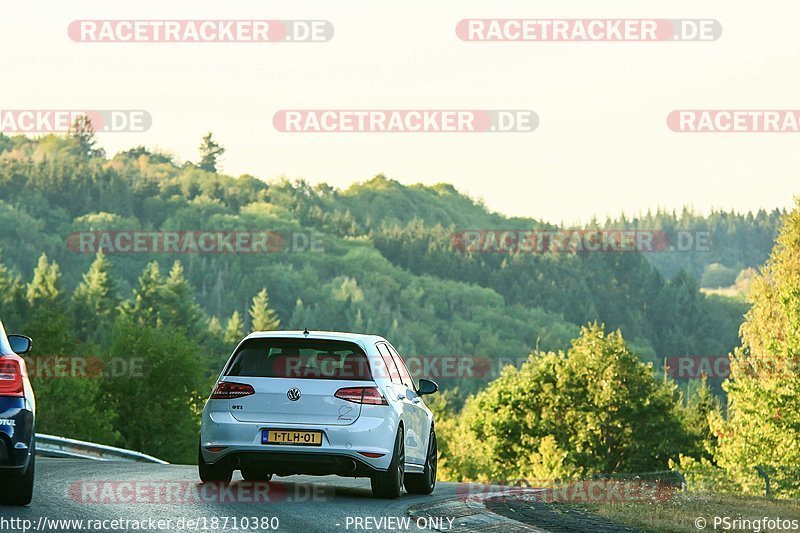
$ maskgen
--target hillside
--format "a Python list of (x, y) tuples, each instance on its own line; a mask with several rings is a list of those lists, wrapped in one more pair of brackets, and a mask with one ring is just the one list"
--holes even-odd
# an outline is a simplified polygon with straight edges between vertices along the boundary
[(474, 254), (452, 248), (452, 232), (466, 228), (555, 229), (534, 218), (511, 218), (498, 214), (446, 184), (405, 186), (382, 175), (340, 191), (329, 186), (279, 180), (266, 182), (249, 175), (235, 177), (175, 163), (169, 156), (140, 147), (108, 158), (89, 135), (0, 138), (0, 243), (4, 265), (28, 281), (42, 251), (60, 266), (66, 290), (75, 288), (95, 256), (70, 249), (69, 236), (89, 231), (266, 231), (320, 237), (322, 251), (258, 254), (110, 253), (116, 294), (127, 299), (148, 262), (157, 261), (165, 273), (178, 259), (206, 317), (225, 322), (235, 310), (244, 318), (251, 298), (265, 286), (284, 327), (376, 331), (392, 337), (406, 354), (520, 357), (535, 349), (564, 348), (580, 324), (595, 320), (622, 331), (644, 358), (677, 354), (723, 354), (735, 346), (744, 303), (700, 293), (697, 279), (709, 264), (726, 261), (731, 269), (756, 266), (769, 250), (778, 213), (747, 215), (715, 213), (710, 217), (659, 213), (634, 219), (608, 220), (600, 227), (655, 228), (671, 231), (710, 228), (717, 246), (712, 253)]

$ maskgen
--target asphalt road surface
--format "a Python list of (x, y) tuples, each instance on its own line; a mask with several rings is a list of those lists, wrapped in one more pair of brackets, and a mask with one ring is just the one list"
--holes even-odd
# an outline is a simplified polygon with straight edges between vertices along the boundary
[(240, 531), (274, 531), (303, 533), (347, 531), (413, 531), (439, 529), (445, 531), (459, 531), (458, 518), (449, 523), (445, 518), (441, 524), (418, 522), (407, 515), (409, 506), (456, 498), (456, 484), (440, 482), (432, 496), (404, 495), (395, 500), (383, 500), (372, 497), (368, 479), (298, 476), (274, 478), (271, 484), (245, 482), (236, 474), (233, 482), (228, 488), (200, 485), (195, 466), (99, 462), (83, 460), (53, 459), (38, 457), (34, 501), (26, 508), (0, 507), (0, 532), (28, 531), (51, 532), (84, 531)]

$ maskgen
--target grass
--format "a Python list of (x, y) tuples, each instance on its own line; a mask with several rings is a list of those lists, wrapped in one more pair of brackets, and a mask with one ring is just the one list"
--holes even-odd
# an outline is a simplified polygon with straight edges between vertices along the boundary
[(695, 525), (699, 517), (705, 519), (705, 531), (786, 531), (792, 528), (780, 527), (771, 529), (761, 523), (755, 524), (739, 523), (740, 528), (731, 523), (727, 529), (723, 523), (714, 528), (714, 517), (758, 521), (763, 520), (765, 516), (770, 519), (796, 520), (798, 525), (793, 529), (800, 530), (800, 500), (769, 500), (764, 498), (734, 495), (701, 493), (678, 493), (671, 499), (658, 503), (615, 503), (586, 505), (582, 504), (576, 506), (623, 524), (655, 532), (697, 532), (703, 530)]

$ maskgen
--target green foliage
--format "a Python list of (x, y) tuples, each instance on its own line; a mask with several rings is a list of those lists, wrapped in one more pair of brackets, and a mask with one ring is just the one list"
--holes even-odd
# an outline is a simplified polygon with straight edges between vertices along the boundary
[[(115, 384), (135, 395), (142, 413), (151, 409), (163, 421), (160, 402), (180, 412), (182, 430), (196, 424), (197, 390), (203, 391), (247, 328), (242, 319), (245, 311), (256, 329), (291, 328), (332, 329), (373, 332), (388, 336), (404, 355), (476, 355), (496, 361), (537, 353), (525, 369), (500, 378), (520, 391), (512, 406), (529, 401), (543, 413), (557, 412), (593, 427), (581, 436), (549, 428), (556, 422), (520, 420), (502, 431), (534, 431), (499, 457), (526, 457), (520, 472), (536, 477), (663, 462), (674, 455), (671, 441), (646, 451), (634, 448), (620, 399), (596, 382), (583, 393), (571, 389), (570, 397), (612, 410), (610, 415), (571, 414), (557, 401), (552, 379), (581, 384), (585, 378), (561, 352), (578, 333), (578, 325), (597, 320), (633, 341), (629, 350), (603, 337), (614, 372), (639, 378), (630, 351), (652, 360), (669, 355), (729, 353), (738, 343), (737, 332), (746, 306), (730, 299), (701, 294), (696, 280), (710, 263), (754, 268), (767, 256), (780, 212), (740, 214), (716, 212), (704, 217), (691, 213), (660, 213), (605, 221), (603, 228), (662, 229), (673, 239), (676, 232), (708, 229), (713, 245), (708, 253), (669, 252), (649, 254), (468, 254), (452, 248), (452, 232), (464, 228), (558, 229), (533, 218), (505, 218), (446, 184), (408, 186), (382, 176), (342, 189), (283, 179), (267, 182), (250, 175), (234, 177), (218, 173), (218, 159), (224, 151), (209, 134), (204, 138), (199, 165), (179, 165), (171, 155), (137, 147), (108, 158), (99, 150), (88, 122), (65, 136), (0, 136), (0, 241), (4, 266), (0, 265), (0, 313), (10, 330), (34, 335), (36, 349), (77, 356), (123, 354), (126, 341), (154, 362), (167, 348), (190, 360), (181, 362), (164, 352), (168, 372), (185, 370), (186, 381), (158, 392), (137, 381)], [(210, 230), (321, 233), (324, 253), (156, 255), (128, 254), (92, 258), (68, 248), (69, 234), (101, 230)], [(138, 413), (128, 421), (128, 409), (101, 378), (69, 387), (69, 380), (38, 380), (40, 430), (136, 447), (156, 438), (145, 451), (171, 458), (190, 457), (184, 447), (174, 457), (160, 437), (145, 434), (149, 422)], [(504, 434), (476, 440), (476, 430), (454, 415), (438, 417), (442, 437), (443, 469), (463, 475), (506, 475), (505, 463), (486, 462)], [(676, 411), (684, 420), (677, 432), (690, 456), (702, 456), (713, 442), (701, 419), (715, 416), (703, 400)], [(455, 413), (466, 397), (485, 386), (478, 380), (463, 380), (448, 390), (442, 413)], [(622, 424), (627, 456), (597, 455), (615, 424)], [(476, 420), (476, 404), (494, 401), (503, 412), (501, 385), (493, 385), (464, 412)], [(665, 388), (628, 390), (633, 402), (652, 392), (657, 406), (670, 407)], [(571, 348), (593, 365), (593, 349)], [(663, 415), (651, 422), (661, 429), (674, 415)], [(543, 400), (531, 399), (526, 387), (542, 392)], [(473, 459), (458, 454), (461, 448), (477, 451)], [(265, 291), (253, 298), (253, 288), (270, 287)]]
[(691, 458), (700, 458), (707, 461), (713, 461), (713, 456), (717, 448), (718, 442), (717, 436), (712, 428), (721, 421), (723, 417), (719, 399), (713, 395), (705, 377), (703, 377), (699, 385), (689, 399), (686, 405), (680, 408), (682, 421), (686, 431), (691, 437), (690, 441), (693, 446), (685, 450), (684, 454)]
[(728, 267), (719, 263), (712, 263), (706, 266), (700, 279), (700, 285), (705, 288), (715, 288), (726, 287), (732, 285), (736, 282), (739, 269)]
[(94, 128), (89, 117), (84, 114), (76, 118), (70, 129), (69, 134), (75, 143), (77, 155), (92, 157), (99, 157), (104, 156), (105, 152), (97, 146)]
[[(684, 264), (696, 277), (708, 263), (753, 266), (774, 232), (775, 213), (743, 215), (715, 213), (707, 219), (688, 213), (659, 213), (638, 218), (606, 221), (605, 227), (663, 229), (673, 237), (675, 232), (709, 228), (713, 244), (711, 253), (542, 255), (466, 254), (452, 249), (452, 231), (464, 228), (557, 229), (532, 218), (504, 218), (446, 184), (406, 186), (383, 176), (343, 189), (282, 179), (267, 183), (247, 174), (237, 178), (215, 172), (219, 147), (211, 136), (206, 136), (207, 164), (178, 166), (171, 156), (139, 147), (107, 159), (76, 148), (76, 138), (49, 135), (39, 138), (5, 137), (0, 161), (0, 241), (7, 266), (29, 277), (36, 257), (44, 251), (61, 265), (65, 287), (77, 287), (88, 265), (85, 255), (70, 252), (65, 245), (70, 232), (107, 230), (256, 230), (319, 233), (324, 236), (324, 253), (293, 253), (179, 256), (186, 270), (182, 273), (202, 311), (195, 330), (206, 329), (208, 317), (226, 317), (249, 306), (253, 287), (270, 288), (270, 307), (288, 327), (337, 328), (388, 332), (396, 322), (405, 355), (425, 353), (517, 357), (537, 349), (563, 349), (579, 325), (596, 319), (623, 332), (641, 351), (665, 356), (687, 353), (723, 354), (735, 348), (740, 317), (729, 313), (725, 303), (701, 295), (691, 275), (676, 277), (676, 265)], [(160, 312), (161, 299), (171, 300), (174, 312), (197, 316), (180, 294), (170, 298), (154, 286), (151, 295), (138, 279), (146, 264), (157, 260), (160, 275), (172, 266), (178, 255), (114, 255), (114, 282), (121, 299), (135, 291), (132, 311), (145, 324), (167, 323), (169, 313)], [(356, 285), (364, 299), (329, 300)], [(469, 308), (458, 303), (465, 293), (475, 296)], [(670, 273), (667, 280), (657, 270)]]
[(106, 360), (134, 362), (134, 368), (142, 368), (141, 375), (112, 376), (102, 381), (104, 397), (117, 416), (115, 425), (121, 436), (119, 443), (126, 448), (142, 451), (172, 462), (192, 463), (196, 458), (197, 437), (199, 429), (199, 414), (205, 390), (199, 390), (203, 383), (206, 364), (197, 345), (178, 330), (163, 326), (144, 326), (124, 318), (115, 323)]
[(269, 300), (267, 290), (265, 287), (254, 297), (249, 312), (251, 320), (252, 331), (265, 331), (278, 330), (280, 327), (280, 320), (274, 310), (269, 307)]
[(223, 335), (224, 342), (227, 344), (232, 345), (238, 344), (244, 336), (244, 325), (238, 312), (239, 311), (234, 311), (234, 312), (227, 322)]
[(72, 315), (78, 337), (90, 340), (96, 340), (109, 330), (117, 309), (118, 303), (108, 261), (102, 252), (98, 252), (97, 256), (73, 293), (72, 298)]
[(57, 264), (48, 262), (46, 254), (41, 254), (38, 264), (34, 272), (33, 280), (27, 286), (27, 292), (26, 297), (30, 306), (35, 308), (40, 306), (44, 307), (59, 303), (62, 295), (60, 284), (61, 280), (61, 275), (60, 270)]
[(25, 301), (24, 324), (17, 324), (18, 331), (24, 332), (35, 339), (32, 351), (28, 356), (34, 371), (31, 380), (37, 394), (37, 432), (65, 435), (101, 442), (112, 443), (117, 437), (112, 425), (116, 414), (101, 400), (102, 394), (98, 380), (88, 376), (54, 372), (58, 359), (70, 361), (82, 351), (67, 314), (67, 305), (61, 288), (58, 264), (48, 262), (46, 256), (42, 255), (32, 281), (27, 285), (27, 297)]
[(534, 354), (519, 370), (507, 366), (501, 377), (466, 403), (461, 420), (454, 432), (447, 459), (447, 466), (464, 479), (558, 479), (602, 473), (653, 471), (663, 469), (692, 443), (682, 424), (674, 387), (654, 380), (652, 366), (643, 363), (629, 351), (619, 332), (606, 334), (601, 326), (595, 324), (584, 327), (568, 352)]
[(797, 371), (800, 366), (800, 198), (795, 209), (785, 216), (775, 247), (760, 274), (753, 280), (749, 297), (752, 303), (741, 329), (742, 346), (732, 353), (730, 380), (724, 385), (728, 393), (728, 420), (717, 425), (720, 434), (717, 461), (745, 492), (758, 493), (763, 486), (753, 467), (762, 466), (773, 478), (773, 489), (776, 495), (796, 498), (800, 493), (800, 449), (797, 442), (800, 431), (800, 376)]
[(216, 173), (218, 160), (224, 153), (225, 149), (214, 140), (211, 132), (209, 132), (203, 137), (200, 149), (201, 161), (200, 159), (199, 168), (208, 172)]

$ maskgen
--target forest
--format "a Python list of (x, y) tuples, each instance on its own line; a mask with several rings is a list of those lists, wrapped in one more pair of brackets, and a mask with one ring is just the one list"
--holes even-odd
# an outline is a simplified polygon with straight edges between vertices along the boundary
[[(37, 431), (133, 448), (175, 462), (193, 462), (198, 428), (198, 413), (221, 367), (240, 337), (256, 329), (344, 330), (385, 335), (405, 357), (479, 357), (490, 361), (527, 360), (521, 368), (509, 368), (495, 381), (462, 377), (442, 382), (444, 393), (435, 402), (441, 418), (465, 423), (442, 432), (452, 439), (442, 446), (446, 473), (454, 479), (513, 475), (572, 476), (595, 472), (664, 467), (682, 460), (715, 466), (737, 462), (733, 450), (723, 457), (710, 451), (718, 442), (706, 420), (727, 417), (729, 396), (734, 390), (721, 379), (674, 383), (664, 375), (663, 360), (672, 357), (741, 354), (754, 340), (739, 336), (752, 302), (746, 298), (761, 279), (757, 272), (769, 258), (782, 224), (791, 214), (775, 209), (755, 213), (716, 211), (703, 215), (683, 210), (620, 214), (616, 219), (590, 218), (579, 229), (660, 231), (672, 239), (680, 232), (707, 232), (708, 250), (662, 250), (648, 253), (479, 253), (454, 246), (453, 236), (464, 229), (566, 230), (574, 228), (530, 218), (506, 217), (447, 184), (406, 185), (382, 175), (339, 189), (298, 179), (264, 179), (247, 174), (229, 177), (218, 166), (224, 150), (209, 133), (201, 144), (197, 162), (179, 161), (171, 154), (141, 146), (110, 156), (98, 144), (89, 124), (77, 125), (69, 135), (0, 136), (0, 314), (8, 332), (24, 333), (35, 339), (30, 368), (40, 402)], [(626, 420), (652, 420), (651, 433), (672, 435), (657, 449), (644, 450), (647, 430), (626, 436), (624, 443), (605, 443), (599, 435), (596, 449), (618, 444), (619, 460), (598, 461), (590, 448), (573, 458), (570, 443), (587, 435), (570, 435), (544, 425), (526, 429), (522, 421), (493, 422), (474, 417), (485, 409), (476, 406), (504, 400), (504, 390), (528, 374), (526, 394), (549, 381), (568, 380), (573, 391), (587, 377), (580, 369), (599, 364), (591, 346), (606, 346), (602, 352), (619, 372), (646, 383), (625, 406), (648, 405), (652, 412), (633, 409)], [(108, 249), (89, 253), (74, 244), (81, 235), (131, 233), (264, 232), (290, 243), (313, 235), (315, 246), (280, 246), (265, 253), (176, 253), (156, 250), (124, 254)], [(489, 458), (492, 443), (505, 448), (498, 456), (512, 464), (516, 453), (538, 453), (528, 472), (461, 457), (452, 442), (479, 438)], [(524, 406), (570, 417), (563, 395)], [(65, 360), (93, 361), (102, 370), (61, 375)], [(521, 431), (516, 452), (490, 435)]]

